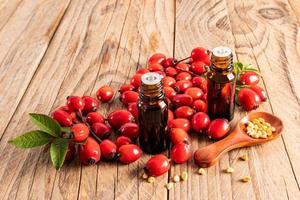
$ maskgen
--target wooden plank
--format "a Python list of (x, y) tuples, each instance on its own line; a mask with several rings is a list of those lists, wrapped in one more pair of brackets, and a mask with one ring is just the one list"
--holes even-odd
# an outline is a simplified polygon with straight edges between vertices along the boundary
[(0, 113), (6, 113), (0, 116), (0, 137), (1, 137), (24, 93), (32, 77), (36, 71), (43, 56), (52, 38), (53, 34), (65, 11), (69, 1), (65, 0), (59, 2), (51, 0), (41, 1), (36, 1), (26, 0), (22, 2), (12, 1), (11, 3), (1, 4), (2, 8), (1, 13), (2, 20), (0, 24), (0, 72), (0, 89), (1, 93), (0, 100)]
[[(135, 72), (137, 67), (145, 67), (148, 56), (155, 52), (161, 52), (171, 56), (173, 48), (173, 46), (174, 6), (173, 2), (151, 1), (140, 1), (130, 2), (128, 1), (128, 7), (126, 19), (122, 23), (122, 36), (118, 42), (119, 49), (116, 54), (115, 60), (102, 65), (115, 69), (108, 80), (113, 80), (111, 84), (116, 90), (122, 84), (129, 81), (129, 79)], [(159, 177), (156, 183), (152, 184), (147, 183), (140, 178), (146, 161), (148, 160), (150, 156), (144, 154), (142, 158), (139, 161), (129, 165), (125, 165), (119, 164), (115, 189), (115, 199), (167, 199), (167, 192), (163, 185), (167, 182), (167, 176)], [(120, 103), (116, 103), (109, 109), (112, 110), (121, 107)], [(102, 185), (98, 184), (98, 188), (104, 187), (106, 183), (103, 182)], [(102, 82), (97, 82), (98, 86), (102, 84)]]
[[(272, 143), (250, 149), (248, 153), (250, 157), (249, 164), (250, 174), (255, 177), (253, 180), (253, 186), (257, 192), (255, 193), (256, 198), (267, 199), (273, 198), (284, 199), (299, 199), (299, 185), (294, 176), (299, 164), (295, 158), (300, 151), (296, 144), (299, 139), (295, 130), (300, 125), (298, 121), (292, 117), (299, 115), (299, 104), (296, 99), (299, 94), (297, 91), (293, 96), (290, 88), (297, 82), (294, 82), (290, 87), (285, 69), (289, 69), (289, 63), (299, 63), (299, 58), (293, 57), (293, 51), (299, 40), (291, 36), (297, 28), (296, 19), (288, 14), (291, 10), (286, 3), (274, 1), (247, 1), (247, 4), (243, 1), (227, 1), (228, 5), (230, 19), (235, 40), (236, 53), (239, 60), (244, 60), (252, 63), (258, 67), (264, 78), (260, 85), (266, 88), (269, 98), (269, 102), (262, 104), (259, 110), (273, 112), (283, 119), (285, 127), (282, 139), (272, 142)], [(280, 95), (289, 96), (284, 100), (289, 107), (288, 110), (291, 116), (287, 119), (286, 109)], [(245, 197), (237, 184), (233, 189), (233, 191), (240, 191), (235, 195), (238, 197)], [(282, 45), (286, 43), (288, 48)], [(279, 95), (279, 91), (285, 93)], [(270, 187), (262, 187), (267, 184)], [(234, 156), (235, 151), (230, 155)], [(288, 61), (285, 56), (289, 57)], [(296, 74), (300, 74), (295, 70)]]
[[(211, 50), (214, 46), (225, 45), (233, 48), (233, 41), (225, 1), (191, 1), (176, 1), (176, 24), (175, 57), (179, 59), (189, 56), (191, 51), (195, 47), (202, 46)], [(170, 199), (232, 199), (231, 176), (221, 171), (229, 166), (230, 160), (228, 155), (224, 155), (218, 164), (206, 170), (206, 175), (202, 176), (197, 174), (198, 167), (196, 167), (192, 158), (187, 165), (177, 165), (172, 168), (171, 175), (180, 174), (180, 172), (185, 171), (189, 172), (189, 177), (188, 181), (175, 184), (175, 188), (169, 192)], [(205, 136), (192, 133), (192, 146), (194, 150), (211, 143)]]

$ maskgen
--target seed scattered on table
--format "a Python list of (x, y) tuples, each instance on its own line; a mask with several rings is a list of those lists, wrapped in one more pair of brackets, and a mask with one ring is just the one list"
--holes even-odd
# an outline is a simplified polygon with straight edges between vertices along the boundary
[(169, 189), (173, 188), (174, 185), (173, 182), (170, 182), (165, 185), (165, 186), (167, 190), (171, 190)]
[(188, 178), (188, 173), (185, 171), (183, 171), (180, 176), (183, 181), (186, 181)]
[(250, 176), (245, 176), (241, 179), (243, 183), (244, 182), (248, 182), (252, 179), (251, 178)]
[(235, 170), (231, 167), (229, 167), (225, 170), (227, 174), (228, 173), (233, 173), (234, 171)]
[(143, 173), (142, 178), (144, 179), (148, 179), (148, 175), (145, 173)]
[(248, 159), (248, 155), (246, 154), (244, 154), (240, 156), (239, 159), (245, 161), (249, 160)]
[(173, 175), (173, 182), (175, 182), (175, 183), (180, 181), (180, 176), (179, 175), (175, 175), (174, 177)]
[(155, 177), (150, 176), (149, 178), (148, 176), (147, 182), (150, 183), (154, 183), (155, 181)]
[(198, 174), (203, 175), (205, 174), (205, 170), (203, 168), (199, 168), (198, 173)]

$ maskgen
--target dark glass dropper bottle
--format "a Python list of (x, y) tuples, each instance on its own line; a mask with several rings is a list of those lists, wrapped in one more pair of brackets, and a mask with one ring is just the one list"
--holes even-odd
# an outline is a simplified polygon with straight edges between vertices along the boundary
[(166, 129), (168, 118), (168, 105), (164, 94), (161, 75), (154, 73), (146, 73), (141, 77), (140, 96), (138, 102), (138, 109), (139, 117), (138, 115), (139, 129), (139, 143), (142, 150), (147, 153), (152, 154), (156, 154), (166, 150), (168, 147), (169, 143), (166, 131)]
[(234, 101), (236, 82), (236, 77), (233, 71), (233, 56), (232, 52), (230, 48), (220, 46), (222, 47), (217, 47), (213, 49), (212, 53), (210, 70), (207, 74), (208, 89), (207, 93), (208, 111), (209, 116), (213, 119), (216, 118), (225, 118), (229, 120), (233, 119), (234, 115)]

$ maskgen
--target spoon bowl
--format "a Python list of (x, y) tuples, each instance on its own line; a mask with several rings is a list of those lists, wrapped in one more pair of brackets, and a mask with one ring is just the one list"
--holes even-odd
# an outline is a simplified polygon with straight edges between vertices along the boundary
[[(215, 164), (222, 155), (227, 152), (233, 149), (244, 147), (251, 146), (268, 142), (277, 138), (281, 135), (283, 128), (283, 124), (281, 120), (277, 117), (269, 113), (263, 112), (251, 112), (240, 120), (233, 131), (225, 138), (219, 141), (207, 146), (200, 148), (194, 153), (194, 157), (195, 163), (202, 167), (209, 167)], [(271, 124), (271, 126), (275, 127), (276, 131), (270, 136), (264, 139), (260, 138), (254, 138), (247, 134), (245, 131), (246, 126), (248, 121), (252, 121), (257, 118), (263, 118), (267, 122)]]

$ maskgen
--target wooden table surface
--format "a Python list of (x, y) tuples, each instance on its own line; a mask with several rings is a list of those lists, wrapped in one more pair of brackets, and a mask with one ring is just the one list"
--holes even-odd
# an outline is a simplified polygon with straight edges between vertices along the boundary
[[(294, 0), (166, 0), (1, 0), (0, 5), (0, 166), (0, 199), (99, 199), (103, 200), (118, 199), (182, 199), (242, 199), (300, 199), (299, 183), (300, 177), (300, 0)], [(264, 78), (259, 84), (267, 90), (268, 100), (257, 109), (273, 113), (282, 119), (285, 127), (282, 138), (264, 145), (234, 150), (222, 157), (216, 165), (206, 170), (206, 175), (202, 176), (196, 174), (197, 169), (192, 160), (187, 164), (173, 166), (168, 174), (158, 178), (154, 184), (147, 183), (140, 178), (144, 164), (149, 156), (145, 155), (139, 161), (129, 165), (104, 162), (90, 167), (81, 166), (78, 159), (64, 166), (61, 171), (56, 171), (51, 165), (48, 153), (43, 148), (27, 149), (17, 149), (7, 143), (9, 139), (34, 127), (28, 116), (28, 112), (49, 113), (56, 107), (65, 103), (66, 95), (94, 95), (96, 90), (102, 85), (109, 84), (116, 89), (130, 78), (139, 67), (145, 67), (147, 58), (154, 52), (161, 52), (181, 59), (189, 55), (192, 47), (201, 46), (209, 49), (221, 45), (226, 45), (234, 50), (236, 60), (254, 63)], [(183, 171), (187, 171), (190, 175), (188, 181), (175, 184), (175, 187), (168, 192), (164, 187), (169, 178)], [(100, 112), (104, 114), (122, 106), (117, 100), (113, 103), (101, 106)], [(204, 137), (193, 137), (193, 149), (212, 143)], [(253, 179), (248, 183), (241, 183), (240, 178), (247, 174)], [(238, 161), (240, 154), (246, 154), (250, 157), (247, 162)], [(222, 171), (231, 165), (236, 171), (230, 175)], [(247, 113), (236, 110), (235, 121)]]

